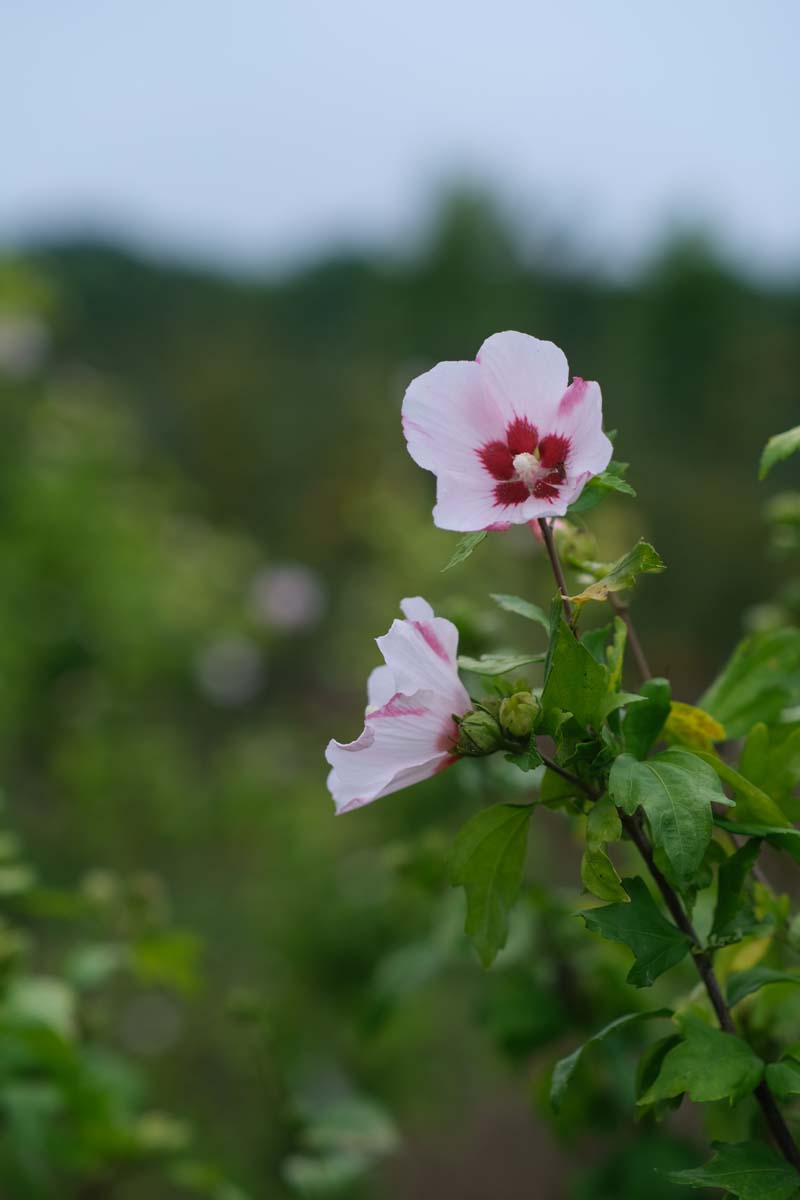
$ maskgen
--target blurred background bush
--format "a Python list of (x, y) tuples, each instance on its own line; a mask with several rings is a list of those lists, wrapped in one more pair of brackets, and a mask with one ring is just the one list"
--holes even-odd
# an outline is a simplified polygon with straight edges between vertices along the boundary
[[(571, 210), (550, 228), (535, 207), (506, 202), (516, 178), (513, 156), (505, 163), (506, 187), (457, 182), (441, 189), (415, 236), (358, 237), (359, 205), (344, 238), (303, 210), (291, 254), (262, 269), (277, 244), (251, 239), (249, 261), (225, 256), (225, 242), (189, 254), (180, 227), (181, 197), (194, 212), (190, 180), (170, 179), (178, 217), (149, 242), (109, 204), (80, 209), (81, 193), (24, 174), (48, 149), (34, 91), (70, 69), (69, 47), (90, 51), (111, 18), (89, 3), (74, 30), (47, 4), (19, 19), (21, 68), (12, 77), (19, 117), (6, 164), (12, 195), (0, 216), (0, 580), (0, 779), (5, 797), (0, 834), (0, 1195), (16, 1198), (353, 1197), (574, 1200), (679, 1195), (652, 1172), (696, 1162), (692, 1125), (679, 1115), (662, 1130), (628, 1122), (632, 1061), (611, 1043), (586, 1066), (595, 1088), (555, 1120), (545, 1104), (548, 1067), (583, 1037), (631, 1006), (625, 952), (589, 937), (572, 915), (578, 904), (577, 858), (565, 819), (545, 812), (535, 826), (527, 897), (498, 966), (484, 975), (462, 937), (461, 899), (446, 886), (445, 861), (452, 834), (475, 807), (526, 785), (496, 765), (471, 764), (338, 821), (325, 789), (324, 743), (358, 733), (365, 679), (401, 596), (422, 594), (458, 623), (467, 654), (532, 637), (487, 600), (498, 589), (548, 601), (548, 574), (525, 530), (493, 537), (467, 565), (442, 576), (456, 537), (432, 528), (433, 481), (407, 458), (398, 423), (408, 380), (442, 358), (471, 358), (489, 332), (517, 327), (563, 345), (574, 373), (602, 382), (606, 416), (640, 499), (608, 502), (589, 521), (611, 559), (641, 534), (653, 541), (670, 568), (638, 592), (637, 617), (654, 668), (673, 677), (675, 696), (692, 701), (721, 664), (745, 621), (764, 624), (798, 599), (785, 585), (797, 511), (785, 497), (768, 501), (776, 538), (768, 545), (754, 464), (765, 439), (798, 420), (800, 289), (797, 224), (742, 252), (762, 213), (744, 199), (739, 248), (689, 226), (629, 245), (624, 270), (582, 240), (592, 220)], [(146, 156), (149, 106), (130, 76), (107, 107), (122, 147)], [(286, 42), (301, 116), (306, 55), (315, 62), (329, 17)], [(731, 172), (763, 166), (764, 146), (736, 143), (733, 117), (720, 122), (718, 151)], [(779, 38), (744, 90), (752, 97), (768, 76), (781, 109), (791, 110)], [(219, 50), (221, 79), (233, 80), (255, 10), (242, 3), (242, 27)], [(759, 30), (715, 26), (733, 10), (710, 4), (703, 28), (746, 44)], [(167, 19), (159, 53), (192, 54), (192, 27), (176, 28)], [(346, 165), (320, 159), (311, 186), (335, 190)], [(609, 156), (585, 169), (586, 196), (618, 172)], [(191, 154), (212, 173), (224, 121)], [(588, 43), (589, 6), (577, 5), (573, 21), (583, 54)], [(695, 103), (712, 103), (713, 77), (691, 77)], [(173, 129), (189, 139), (197, 120), (173, 103)], [(75, 141), (102, 149), (103, 113)], [(654, 129), (648, 153), (670, 155), (669, 129)], [(694, 63), (679, 13), (665, 27)], [(594, 82), (598, 104), (613, 91), (610, 68)], [(672, 119), (691, 144), (686, 96)], [(767, 6), (764, 21), (780, 34), (781, 6)], [(202, 86), (224, 115), (225, 103), (210, 76)], [(348, 62), (371, 80), (355, 39)], [(340, 16), (355, 31), (364, 15), (352, 4)], [(456, 41), (473, 49), (478, 33), (467, 25)], [(74, 81), (102, 108), (93, 79)], [(259, 109), (249, 107), (242, 132), (258, 128)], [(726, 102), (742, 83), (728, 65)], [(360, 109), (341, 136), (360, 138)], [(393, 146), (387, 97), (382, 145)], [(526, 106), (506, 118), (519, 134)], [(290, 112), (276, 153), (292, 140)], [(422, 163), (427, 131), (415, 130)]]

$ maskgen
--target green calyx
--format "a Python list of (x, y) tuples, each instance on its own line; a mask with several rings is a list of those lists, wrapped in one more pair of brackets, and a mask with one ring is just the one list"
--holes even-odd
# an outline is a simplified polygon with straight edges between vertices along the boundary
[(483, 756), (491, 754), (504, 746), (504, 736), (498, 719), (486, 709), (479, 706), (467, 713), (457, 721), (458, 727), (458, 736), (455, 749), (458, 756)]

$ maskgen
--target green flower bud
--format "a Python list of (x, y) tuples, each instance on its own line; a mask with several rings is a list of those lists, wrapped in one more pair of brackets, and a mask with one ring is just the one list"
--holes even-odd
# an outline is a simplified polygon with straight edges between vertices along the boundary
[(503, 731), (513, 738), (521, 739), (530, 737), (541, 710), (540, 702), (530, 691), (517, 693), (503, 700), (500, 708), (499, 719)]
[(503, 733), (497, 720), (488, 712), (479, 708), (466, 713), (459, 721), (459, 733), (456, 745), (456, 753), (460, 755), (480, 756), (491, 754), (503, 746)]

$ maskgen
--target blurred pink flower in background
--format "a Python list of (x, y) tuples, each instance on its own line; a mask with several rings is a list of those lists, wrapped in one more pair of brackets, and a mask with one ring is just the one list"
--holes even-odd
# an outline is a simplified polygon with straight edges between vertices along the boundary
[(361, 807), (380, 797), (430, 777), (454, 761), (453, 747), (458, 733), (453, 715), (461, 716), (473, 706), (457, 672), (458, 629), (448, 620), (435, 617), (431, 606), (420, 597), (401, 601), (405, 620), (395, 620), (386, 636), (376, 639), (386, 664), (373, 669), (368, 681), (368, 704), (364, 729), (357, 740), (345, 745), (331, 739), (326, 750), (326, 759), (332, 768), (327, 781), (338, 813)]
[(437, 502), (433, 515), (437, 527), (459, 531), (475, 531), (522, 523), (541, 517), (563, 516), (591, 477), (606, 469), (613, 447), (602, 431), (602, 406), (599, 384), (577, 378), (568, 386), (568, 362), (558, 346), (522, 333), (509, 331), (493, 335), (484, 342), (475, 361), (442, 362), (410, 383), (403, 402), (403, 428), (411, 458), (437, 476)]
[(254, 640), (238, 634), (221, 637), (204, 648), (196, 657), (194, 665), (195, 678), (201, 690), (210, 701), (222, 707), (237, 707), (248, 703), (257, 696), (265, 681), (265, 668), (260, 648)]
[(250, 587), (250, 606), (255, 618), (268, 627), (284, 632), (298, 632), (314, 626), (323, 617), (325, 606), (325, 595), (317, 574), (310, 568), (300, 563), (289, 563), (271, 567), (264, 567), (255, 574)]
[(34, 373), (43, 362), (49, 346), (50, 336), (46, 325), (35, 317), (21, 314), (0, 313), (0, 375), (4, 374), (12, 378), (23, 379)]

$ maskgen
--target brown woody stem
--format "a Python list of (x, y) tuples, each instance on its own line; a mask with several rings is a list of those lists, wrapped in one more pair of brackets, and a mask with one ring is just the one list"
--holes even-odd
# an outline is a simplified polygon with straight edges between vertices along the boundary
[(571, 627), (573, 627), (573, 608), (570, 600), (562, 567), (549, 522), (543, 518), (539, 518), (538, 523), (550, 561), (554, 576), (562, 599), (564, 612)]
[[(643, 825), (641, 813), (633, 815), (620, 814), (623, 829), (636, 847), (661, 895), (675, 924), (690, 940), (694, 948), (692, 957), (722, 1031), (735, 1035), (737, 1031), (714, 970), (711, 951), (702, 948), (699, 938), (676, 892), (656, 864), (652, 846)], [(800, 1173), (800, 1152), (766, 1082), (762, 1080), (753, 1092), (773, 1139), (788, 1163)], [(564, 600), (564, 608), (572, 628), (572, 613), (560, 560), (547, 521), (539, 521), (558, 588)], [(643, 681), (652, 677), (647, 661), (625, 606), (612, 594), (608, 595), (614, 609), (626, 623), (630, 645)], [(599, 798), (596, 791), (570, 772), (545, 757), (547, 767), (577, 785), (593, 802)]]

